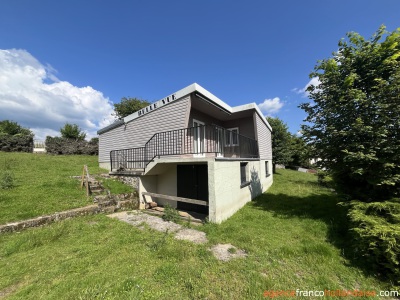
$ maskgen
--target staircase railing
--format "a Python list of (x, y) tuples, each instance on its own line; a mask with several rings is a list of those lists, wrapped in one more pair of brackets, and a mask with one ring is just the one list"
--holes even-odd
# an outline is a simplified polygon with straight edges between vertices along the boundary
[(157, 157), (165, 156), (198, 155), (200, 156), (205, 153), (214, 153), (218, 156), (244, 158), (259, 158), (257, 141), (237, 133), (215, 125), (205, 125), (201, 126), (161, 132), (154, 134), (143, 147), (117, 150), (110, 151), (111, 170), (141, 169), (145, 169), (147, 165)]

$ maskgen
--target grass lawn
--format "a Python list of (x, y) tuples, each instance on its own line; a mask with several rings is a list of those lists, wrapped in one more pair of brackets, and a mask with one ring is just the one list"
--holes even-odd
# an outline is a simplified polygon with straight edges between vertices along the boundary
[[(12, 153), (0, 152), (0, 181), (3, 169), (9, 169), (14, 173), (16, 188), (10, 189), (0, 190), (0, 224), (12, 221), (21, 220), (78, 207), (92, 204), (92, 200), (86, 197), (85, 190), (80, 189), (79, 182), (75, 179), (70, 178), (70, 176), (82, 174), (82, 169), (84, 164), (88, 165), (90, 174), (97, 174), (106, 172), (106, 170), (98, 168), (97, 156), (72, 155), (68, 156), (55, 156), (43, 154), (21, 153)], [(113, 192), (117, 193), (122, 192), (127, 192), (131, 190), (125, 185), (111, 182), (108, 186), (111, 186)]]
[[(169, 235), (148, 230), (142, 231), (129, 225), (102, 215), (82, 217), (63, 221), (41, 228), (0, 235), (0, 298), (11, 299), (265, 299), (262, 294), (267, 290), (354, 290), (390, 290), (390, 285), (367, 274), (344, 257), (346, 237), (341, 228), (342, 220), (336, 216), (341, 208), (336, 206), (337, 200), (331, 192), (317, 185), (315, 176), (288, 170), (280, 170), (274, 177), (274, 184), (269, 191), (250, 203), (221, 225), (209, 224), (199, 228), (206, 232), (210, 242), (205, 245), (195, 245), (189, 242), (176, 240)], [(217, 243), (230, 243), (247, 251), (247, 258), (223, 262), (216, 260), (207, 249)], [(312, 297), (299, 297), (299, 299), (316, 299)]]

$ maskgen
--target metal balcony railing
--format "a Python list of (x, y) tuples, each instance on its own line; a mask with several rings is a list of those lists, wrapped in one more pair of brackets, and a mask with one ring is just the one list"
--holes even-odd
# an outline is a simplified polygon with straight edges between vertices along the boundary
[(157, 157), (166, 156), (196, 155), (200, 156), (206, 153), (215, 153), (216, 156), (236, 158), (258, 158), (259, 156), (257, 141), (227, 129), (213, 125), (205, 125), (201, 126), (156, 133), (149, 140), (144, 147), (116, 150), (110, 151), (111, 170), (124, 170), (145, 169), (147, 165)]

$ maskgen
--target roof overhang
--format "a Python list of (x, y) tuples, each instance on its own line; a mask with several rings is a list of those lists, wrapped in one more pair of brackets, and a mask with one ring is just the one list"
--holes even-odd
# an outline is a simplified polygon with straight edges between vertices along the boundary
[(233, 114), (242, 111), (250, 110), (254, 110), (260, 117), (267, 127), (272, 131), (270, 124), (269, 124), (259, 108), (256, 103), (251, 103), (239, 106), (233, 107), (230, 106), (210, 92), (205, 89), (198, 84), (194, 83), (162, 99), (157, 101), (146, 107), (102, 129), (101, 129), (96, 133), (100, 134), (122, 125), (160, 108), (173, 102), (177, 101), (182, 98), (193, 93), (198, 97), (202, 99), (210, 104), (215, 106), (221, 110), (228, 114)]

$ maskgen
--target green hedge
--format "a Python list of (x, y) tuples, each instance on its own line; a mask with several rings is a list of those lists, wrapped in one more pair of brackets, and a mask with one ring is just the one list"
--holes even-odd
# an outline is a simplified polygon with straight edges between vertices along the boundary
[(15, 134), (17, 135), (0, 134), (0, 151), (11, 152), (33, 152), (33, 147), (34, 145), (33, 140), (33, 136), (29, 135), (23, 135)]
[(351, 201), (348, 215), (350, 219), (350, 224), (354, 239), (353, 243), (356, 251), (366, 258), (371, 265), (381, 274), (385, 274), (398, 286), (400, 286), (400, 199), (393, 199), (388, 201), (367, 203), (358, 201)]
[(98, 155), (98, 139), (93, 139), (90, 141), (69, 139), (60, 137), (53, 137), (47, 136), (45, 144), (46, 151), (48, 154), (65, 155), (81, 154), (90, 155)]

